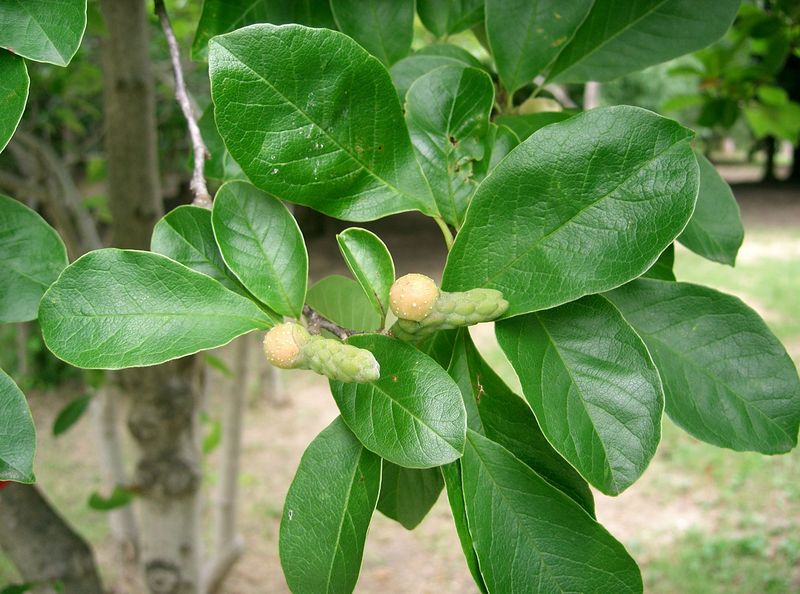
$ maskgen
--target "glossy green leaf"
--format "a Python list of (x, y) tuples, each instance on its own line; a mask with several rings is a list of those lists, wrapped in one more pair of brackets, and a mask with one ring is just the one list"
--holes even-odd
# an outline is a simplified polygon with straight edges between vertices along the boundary
[(737, 202), (729, 186), (709, 160), (700, 153), (696, 153), (700, 175), (700, 184), (696, 207), (692, 217), (683, 232), (677, 240), (694, 252), (710, 260), (733, 266), (744, 238), (744, 231)]
[(7, 48), (17, 55), (36, 61), (65, 66), (69, 63), (80, 45), (86, 25), (87, 4), (86, 0), (60, 0), (56, 5), (50, 0), (4, 0), (0, 5), (0, 48)]
[(289, 587), (295, 594), (348, 593), (353, 591), (359, 574), (367, 531), (378, 499), (381, 480), (381, 459), (363, 447), (338, 417), (313, 440), (304, 453), (286, 497), (281, 521), (279, 542), (281, 564)]
[(730, 28), (741, 0), (629, 0), (622, 5), (614, 0), (595, 0), (592, 9), (576, 34), (563, 50), (550, 71), (549, 78), (562, 82), (608, 81), (618, 77), (705, 47), (720, 38)]
[(53, 423), (52, 430), (53, 436), (58, 436), (69, 430), (76, 422), (80, 420), (88, 408), (92, 400), (91, 395), (86, 395), (74, 399), (61, 409)]
[(580, 300), (552, 309), (497, 323), (496, 330), (498, 341), (518, 374), (524, 394), (550, 443), (591, 483), (606, 494), (617, 495), (639, 478), (653, 457), (660, 439), (664, 397), (658, 373), (643, 342), (615, 308), (601, 296), (587, 296)]
[(0, 368), (0, 432), (0, 480), (16, 481), (27, 483), (34, 483), (33, 465), (36, 443), (34, 423), (25, 396), (10, 377)]
[(666, 395), (666, 411), (677, 424), (699, 439), (715, 445), (741, 451), (756, 451), (767, 454), (785, 453), (796, 445), (800, 415), (800, 382), (794, 365), (784, 348), (757, 314), (737, 298), (697, 285), (640, 279), (606, 294), (646, 343), (661, 375)]
[(449, 291), (486, 287), (501, 290), (510, 304), (506, 317), (552, 307), (589, 294), (613, 288), (642, 274), (684, 228), (692, 212), (698, 187), (697, 165), (689, 143), (693, 134), (678, 124), (639, 108), (623, 106), (596, 109), (539, 130), (505, 157), (478, 189), (447, 261), (441, 286)]
[(382, 322), (389, 311), (389, 293), (395, 278), (395, 267), (391, 256), (386, 246), (380, 238), (370, 231), (359, 228), (349, 228), (337, 235), (337, 241), (344, 260), (353, 275), (362, 288), (372, 306), (379, 314)]
[(639, 569), (624, 547), (572, 500), (555, 488), (501, 446), (472, 431), (468, 431), (467, 443), (462, 463), (464, 496), (468, 520), (483, 577), (490, 592), (538, 593), (545, 592), (597, 592), (620, 594), (641, 594), (643, 587)]
[(400, 523), (404, 528), (411, 530), (418, 526), (431, 509), (438, 499), (444, 485), (441, 473), (438, 468), (419, 469), (409, 469), (384, 461), (380, 494), (377, 509), (386, 516)]
[(535, 132), (545, 126), (565, 120), (575, 115), (575, 111), (561, 111), (559, 112), (541, 112), (529, 114), (506, 114), (498, 116), (495, 120), (496, 124), (506, 126), (512, 130), (522, 142)]
[(363, 47), (388, 67), (409, 53), (413, 36), (414, 0), (329, 0), (336, 23), (341, 31), (354, 39)]
[(223, 34), (255, 23), (269, 23), (277, 25), (291, 23), (298, 23), (313, 27), (336, 28), (328, 0), (293, 0), (289, 2), (285, 0), (203, 0), (202, 12), (192, 45), (192, 59), (205, 57), (209, 40), (216, 35)]
[(461, 466), (461, 460), (456, 461), (440, 468), (446, 485), (446, 491), (458, 537), (468, 568), (476, 586), (482, 594), (489, 594), (480, 571), (479, 561), (474, 546), (474, 542), (469, 528), (464, 497)]
[(567, 3), (560, 0), (486, 0), (486, 29), (488, 41), (495, 61), (500, 79), (506, 89), (512, 92), (533, 81), (534, 77), (545, 72), (572, 38), (592, 7), (594, 0), (573, 0)]
[(435, 44), (424, 47), (412, 55), (401, 60), (391, 67), (390, 74), (394, 85), (401, 100), (405, 100), (408, 89), (418, 78), (439, 67), (448, 65), (457, 66), (468, 66), (478, 68), (485, 68), (480, 61), (463, 48), (449, 44)]
[(308, 258), (304, 240), (294, 217), (280, 201), (250, 184), (242, 181), (232, 181), (223, 185), (216, 194), (211, 217), (215, 237), (223, 258), (228, 267), (239, 280), (256, 298), (276, 312), (285, 316), (300, 317), (305, 299), (308, 277)]
[(437, 37), (443, 37), (466, 30), (481, 23), (484, 17), (484, 0), (417, 0), (417, 11), (420, 19), (424, 26)]
[(502, 159), (521, 142), (516, 134), (508, 127), (501, 125), (490, 123), (487, 133), (484, 139), (485, 146), (483, 159), (473, 165), (473, 173), (476, 179), (482, 181), (488, 174), (492, 172)]
[(110, 496), (106, 497), (96, 492), (91, 494), (87, 503), (89, 508), (98, 511), (111, 511), (129, 505), (135, 497), (135, 493), (121, 486), (115, 486)]
[(375, 312), (359, 284), (352, 279), (339, 275), (330, 275), (315, 283), (308, 291), (306, 298), (307, 304), (324, 317), (345, 328), (359, 332), (374, 331), (381, 328), (381, 316)]
[(154, 228), (151, 240), (151, 250), (215, 279), (229, 290), (245, 295), (246, 290), (226, 266), (215, 240), (211, 219), (211, 210), (189, 205), (182, 205), (169, 212), (158, 222)]
[(459, 66), (443, 66), (419, 78), (413, 83), (406, 96), (406, 120), (417, 157), (430, 184), (440, 214), (446, 222), (459, 228), (477, 184), (473, 177), (473, 164), (484, 157), (484, 142), (494, 101), (494, 86), (488, 75), (481, 70)]
[(294, 26), (255, 25), (215, 38), (210, 45), (209, 66), (217, 126), (231, 154), (254, 184), (280, 198), (306, 205), (327, 214), (347, 220), (365, 221), (412, 209), (435, 215), (435, 204), (413, 152), (398, 100), (389, 76), (382, 65), (349, 37), (338, 32)]
[(410, 468), (428, 468), (448, 463), (460, 457), (463, 450), (466, 421), (464, 406), (458, 387), (437, 363), (410, 345), (384, 335), (369, 334), (352, 336), (348, 340), (349, 344), (371, 351), (380, 365), (381, 376), (377, 381), (361, 384), (347, 384), (331, 381), (331, 391), (344, 420), (365, 447), (393, 463)]
[(662, 253), (657, 260), (642, 276), (648, 278), (655, 278), (655, 279), (672, 281), (676, 280), (673, 270), (674, 264), (674, 257), (675, 253), (674, 244), (670, 244)]
[(46, 345), (55, 355), (74, 366), (85, 368), (114, 369), (152, 365), (226, 344), (236, 337), (256, 329), (268, 329), (274, 323), (254, 302), (226, 289), (217, 281), (158, 254), (129, 250), (103, 249), (86, 254), (66, 268), (42, 299), (39, 311), (39, 319)]
[(421, 351), (430, 357), (442, 367), (447, 369), (452, 357), (458, 335), (458, 330), (440, 330), (424, 340), (415, 346)]
[(590, 515), (594, 516), (594, 500), (587, 483), (580, 475), (548, 442), (529, 406), (506, 386), (503, 381), (481, 357), (467, 332), (462, 331), (459, 335), (448, 372), (456, 381), (461, 389), (468, 413), (468, 424), (471, 429), (486, 436), (507, 449), (554, 486), (569, 496), (585, 509)]
[(25, 63), (23, 59), (8, 52), (0, 50), (0, 153), (5, 148), (17, 127), (24, 111), (28, 95), (30, 81)]
[(28, 321), (36, 318), (39, 301), (46, 290), (68, 263), (66, 249), (58, 234), (35, 212), (16, 200), (0, 195), (0, 322), (5, 323)]
[(247, 177), (227, 150), (215, 124), (213, 105), (210, 105), (203, 113), (198, 123), (199, 128), (209, 156), (205, 163), (204, 172), (207, 178), (219, 181), (240, 180), (247, 181)]

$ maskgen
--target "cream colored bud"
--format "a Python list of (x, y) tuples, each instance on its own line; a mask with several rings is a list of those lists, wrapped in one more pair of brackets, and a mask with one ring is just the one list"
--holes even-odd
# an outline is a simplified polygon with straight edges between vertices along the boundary
[(390, 306), (395, 315), (400, 319), (419, 322), (430, 314), (439, 296), (439, 290), (435, 282), (430, 278), (422, 274), (410, 273), (396, 280), (390, 291)]
[(273, 327), (266, 335), (264, 341), (264, 350), (266, 357), (270, 363), (279, 368), (287, 369), (295, 367), (302, 362), (301, 347), (309, 338), (309, 334), (301, 325), (294, 323), (284, 323)]

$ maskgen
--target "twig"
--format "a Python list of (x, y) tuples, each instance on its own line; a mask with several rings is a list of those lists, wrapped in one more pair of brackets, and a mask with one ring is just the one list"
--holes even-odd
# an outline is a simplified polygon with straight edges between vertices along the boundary
[(357, 333), (340, 326), (332, 322), (314, 310), (306, 304), (303, 309), (303, 313), (307, 320), (309, 329), (312, 333), (319, 334), (321, 329), (327, 330), (342, 340), (346, 340), (350, 336)]
[(200, 207), (211, 208), (211, 199), (204, 176), (204, 166), (208, 153), (202, 138), (188, 95), (182, 69), (178, 44), (168, 16), (166, 8), (163, 0), (154, 0), (155, 12), (158, 16), (168, 44), (175, 80), (175, 92), (176, 98), (187, 121), (193, 149), (194, 165), (190, 186), (194, 195), (193, 204)]

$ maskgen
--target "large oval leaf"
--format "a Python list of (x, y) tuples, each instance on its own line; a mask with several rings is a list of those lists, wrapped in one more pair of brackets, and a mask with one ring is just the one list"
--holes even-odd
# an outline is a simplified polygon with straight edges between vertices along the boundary
[(306, 303), (322, 316), (344, 328), (358, 332), (376, 331), (382, 327), (380, 315), (373, 310), (370, 303), (358, 283), (350, 278), (339, 275), (330, 275), (316, 282), (308, 291), (306, 298)]
[(550, 443), (590, 482), (604, 493), (616, 495), (632, 484), (643, 472), (653, 457), (660, 439), (664, 398), (658, 373), (643, 342), (612, 305), (601, 296), (589, 296), (573, 303), (498, 323), (496, 327), (497, 338), (520, 379), (524, 393)]
[(36, 319), (40, 298), (68, 263), (66, 249), (58, 234), (35, 212), (16, 200), (0, 195), (0, 322), (20, 322)]
[(347, 384), (331, 381), (332, 393), (345, 422), (367, 448), (393, 463), (410, 468), (428, 468), (448, 463), (460, 457), (463, 449), (466, 426), (466, 415), (462, 398), (457, 385), (437, 363), (410, 345), (384, 335), (354, 335), (347, 340), (349, 344), (371, 351), (380, 365), (381, 376), (377, 381), (360, 384)]
[(693, 210), (698, 186), (697, 164), (689, 143), (693, 133), (672, 121), (639, 108), (625, 106), (596, 109), (541, 129), (512, 151), (483, 182), (475, 194), (463, 226), (448, 257), (442, 284), (445, 290), (466, 290), (480, 286), (501, 290), (510, 304), (506, 317), (552, 307), (592, 293), (613, 288), (642, 274), (684, 228)]
[(740, 217), (739, 207), (728, 183), (724, 180), (711, 162), (700, 153), (696, 153), (700, 175), (699, 189), (696, 207), (691, 219), (677, 240), (694, 252), (710, 260), (733, 266), (744, 238), (744, 230)]
[(226, 266), (215, 240), (212, 225), (210, 210), (190, 205), (184, 205), (176, 208), (168, 213), (155, 225), (151, 239), (151, 250), (215, 279), (228, 289), (246, 295), (246, 290)]
[(273, 321), (251, 301), (226, 289), (217, 281), (158, 254), (130, 250), (104, 249), (88, 253), (66, 268), (42, 299), (39, 311), (39, 319), (46, 344), (56, 356), (77, 367), (111, 369), (152, 365), (226, 344), (235, 337), (256, 329), (268, 329)]
[(25, 396), (10, 377), (0, 368), (0, 432), (0, 480), (8, 480), (29, 483), (34, 482), (33, 465), (36, 444), (34, 423)]
[(408, 90), (416, 79), (433, 70), (445, 65), (464, 66), (471, 66), (477, 68), (485, 68), (481, 62), (461, 47), (449, 44), (434, 44), (422, 48), (418, 51), (394, 64), (390, 70), (390, 74), (401, 101), (405, 99)]
[(381, 479), (381, 459), (364, 448), (341, 420), (337, 418), (313, 440), (304, 453), (286, 497), (280, 529), (279, 543), (281, 564), (289, 587), (295, 594), (348, 593), (353, 591), (359, 574), (367, 531), (377, 502)]
[(443, 37), (463, 31), (481, 23), (484, 17), (484, 0), (417, 0), (417, 10), (421, 21), (428, 30), (438, 37)]
[(785, 453), (796, 446), (800, 415), (800, 381), (795, 366), (783, 347), (756, 313), (737, 298), (697, 285), (646, 279), (640, 279), (607, 294), (646, 343), (659, 370), (666, 394), (666, 411), (677, 424), (699, 439), (715, 445), (741, 451), (756, 451), (767, 454)]
[(395, 278), (395, 269), (393, 261), (388, 249), (381, 239), (373, 233), (365, 229), (355, 228), (348, 228), (336, 236), (339, 247), (345, 262), (375, 310), (384, 321), (389, 310), (389, 293)]
[(60, 0), (55, 7), (51, 0), (8, 0), (0, 3), (0, 47), (9, 49), (20, 56), (36, 61), (65, 66), (69, 63), (80, 45), (86, 25), (87, 7), (87, 0)]
[(24, 60), (6, 51), (0, 50), (0, 153), (5, 148), (17, 127), (24, 111), (29, 91), (29, 78)]
[(377, 509), (386, 516), (400, 523), (404, 528), (411, 530), (418, 526), (431, 509), (438, 499), (444, 484), (439, 468), (415, 469), (406, 468), (384, 461), (380, 494)]
[(486, 33), (501, 81), (506, 89), (512, 93), (544, 72), (555, 60), (587, 16), (595, 0), (573, 0), (567, 3), (560, 0), (486, 0)]
[(446, 222), (458, 228), (462, 224), (464, 216), (477, 184), (473, 176), (473, 163), (484, 158), (484, 138), (487, 134), (490, 114), (494, 103), (494, 87), (487, 73), (477, 69), (459, 66), (443, 66), (417, 79), (406, 94), (406, 119), (413, 144), (419, 161), (432, 189), (439, 213)]
[(448, 372), (456, 381), (461, 389), (468, 413), (468, 424), (470, 428), (486, 436), (507, 449), (549, 482), (581, 505), (590, 515), (594, 516), (594, 500), (588, 484), (578, 473), (548, 442), (529, 406), (509, 388), (480, 355), (466, 331), (460, 331)]
[(254, 184), (282, 199), (307, 205), (332, 216), (348, 220), (365, 221), (412, 209), (435, 215), (432, 196), (415, 158), (391, 79), (382, 64), (347, 36), (334, 31), (296, 26), (253, 25), (216, 38), (210, 43), (209, 66), (217, 126), (232, 156)]
[(591, 592), (641, 594), (643, 587), (639, 569), (624, 547), (572, 500), (551, 485), (501, 446), (470, 430), (462, 463), (464, 494), (467, 516), (482, 574), (491, 593)]
[(561, 53), (550, 71), (549, 78), (563, 82), (607, 81), (710, 45), (728, 30), (736, 14), (741, 0), (627, 0), (622, 6), (615, 0), (595, 0), (592, 10), (575, 35)]
[(223, 185), (216, 194), (212, 214), (212, 222), (215, 237), (225, 263), (241, 282), (255, 297), (278, 313), (296, 318), (300, 316), (305, 299), (308, 276), (308, 258), (304, 240), (294, 217), (280, 201), (244, 181), (232, 181)]
[(330, 0), (333, 15), (340, 30), (354, 39), (368, 51), (388, 67), (409, 53), (413, 36), (414, 8), (414, 0)]

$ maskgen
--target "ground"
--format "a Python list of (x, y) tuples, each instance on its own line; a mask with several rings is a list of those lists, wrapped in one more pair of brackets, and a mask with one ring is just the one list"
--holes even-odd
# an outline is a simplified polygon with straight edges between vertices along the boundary
[[(665, 419), (664, 439), (654, 460), (641, 480), (618, 498), (597, 495), (598, 518), (625, 544), (642, 566), (647, 591), (655, 594), (692, 593), (758, 594), (800, 593), (800, 453), (772, 458), (731, 452), (696, 442)], [(281, 404), (265, 396), (254, 372), (244, 438), (241, 527), (248, 548), (223, 588), (226, 594), (288, 593), (277, 559), (277, 534), (284, 496), (305, 445), (337, 415), (325, 381), (305, 372), (285, 372), (285, 398)], [(800, 361), (800, 315), (797, 310), (800, 287), (800, 194), (755, 186), (736, 188), (748, 233), (736, 270), (704, 261), (683, 249), (677, 251), (676, 271), (680, 280), (701, 282), (738, 295), (760, 312), (787, 346), (796, 362)], [(357, 592), (389, 594), (460, 593), (476, 592), (464, 564), (444, 495), (417, 531), (409, 532), (377, 513), (371, 527)], [(114, 593), (136, 593), (135, 572), (120, 570), (108, 538), (104, 514), (89, 510), (85, 502), (92, 491), (101, 489), (92, 423), (88, 415), (67, 434), (55, 439), (48, 433), (55, 414), (75, 391), (70, 389), (32, 393), (31, 403), (39, 430), (38, 478), (65, 515), (97, 546), (98, 560)], [(384, 224), (380, 232), (397, 260), (399, 274), (415, 271), (436, 275), (444, 261), (444, 248), (436, 226), (424, 219), (404, 215), (391, 229)], [(312, 277), (345, 272), (331, 233), (310, 243)], [(210, 419), (217, 418), (230, 383), (214, 371), (208, 406)], [(492, 338), (491, 327), (476, 329), (475, 336), (487, 357), (509, 369)], [(216, 452), (206, 459), (205, 474), (212, 494), (216, 476)], [(0, 584), (16, 579), (7, 562), (0, 557)], [(226, 359), (231, 354), (223, 349), (219, 356)], [(253, 360), (259, 355), (253, 340)]]

